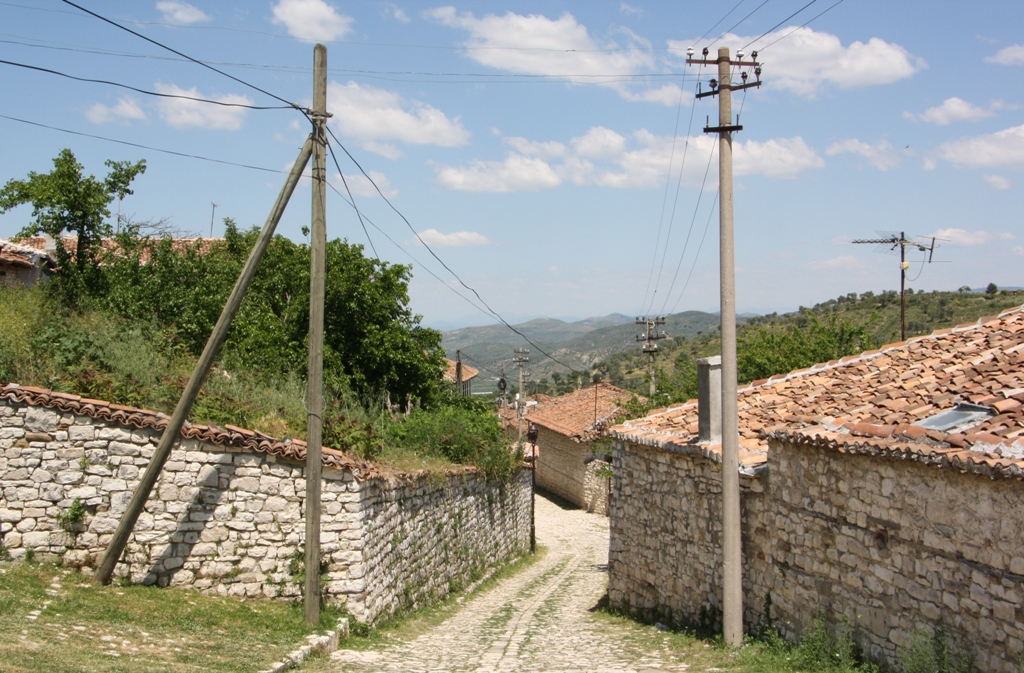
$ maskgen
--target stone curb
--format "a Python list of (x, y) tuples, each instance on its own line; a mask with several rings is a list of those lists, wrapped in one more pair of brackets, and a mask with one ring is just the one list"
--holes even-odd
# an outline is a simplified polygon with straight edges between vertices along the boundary
[(320, 636), (314, 634), (307, 637), (308, 644), (290, 653), (286, 657), (260, 673), (281, 673), (300, 666), (305, 659), (318, 649), (327, 654), (337, 651), (340, 641), (349, 637), (349, 618), (340, 618), (337, 627)]

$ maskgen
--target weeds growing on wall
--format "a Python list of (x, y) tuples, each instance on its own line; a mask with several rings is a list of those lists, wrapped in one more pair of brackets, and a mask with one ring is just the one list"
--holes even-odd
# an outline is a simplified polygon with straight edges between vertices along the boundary
[(968, 648), (954, 646), (940, 620), (931, 633), (922, 630), (916, 633), (909, 648), (899, 656), (902, 673), (971, 673), (976, 670), (973, 654)]

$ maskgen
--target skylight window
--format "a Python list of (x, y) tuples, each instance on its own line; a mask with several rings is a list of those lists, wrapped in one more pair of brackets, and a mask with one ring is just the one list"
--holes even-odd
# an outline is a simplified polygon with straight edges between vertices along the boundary
[(974, 404), (961, 402), (956, 404), (954, 408), (929, 417), (913, 424), (931, 430), (946, 432), (959, 429), (966, 429), (993, 415), (993, 411), (990, 407)]

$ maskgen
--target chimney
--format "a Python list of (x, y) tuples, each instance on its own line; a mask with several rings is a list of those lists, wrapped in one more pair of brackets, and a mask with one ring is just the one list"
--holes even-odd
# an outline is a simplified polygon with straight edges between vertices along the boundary
[(699, 427), (698, 438), (700, 442), (715, 443), (721, 443), (722, 437), (721, 422), (722, 418), (721, 407), (721, 356), (714, 356), (697, 360), (698, 380), (698, 407)]

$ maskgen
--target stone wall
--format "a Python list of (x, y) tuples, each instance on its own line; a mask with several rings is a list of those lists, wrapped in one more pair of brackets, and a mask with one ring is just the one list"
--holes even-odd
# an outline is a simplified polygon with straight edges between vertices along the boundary
[(586, 443), (578, 443), (561, 434), (542, 426), (538, 426), (538, 435), (537, 486), (550, 492), (580, 507), (586, 507), (584, 481), (584, 460), (591, 455), (590, 445)]
[(585, 465), (584, 482), (584, 507), (586, 511), (606, 516), (608, 515), (609, 499), (612, 483), (612, 464), (601, 459), (595, 459)]
[[(1024, 650), (1024, 485), (1018, 480), (997, 480), (907, 460), (853, 454), (787, 442), (772, 443), (766, 473), (742, 479), (744, 625), (750, 630), (761, 623), (765, 597), (771, 592), (774, 619), (788, 637), (795, 638), (819, 616), (834, 626), (849, 623), (860, 646), (875, 659), (893, 664), (916, 633), (925, 632), (941, 621), (954, 642), (971, 647), (982, 671), (1015, 671)], [(612, 500), (609, 592), (610, 604), (645, 619), (691, 624), (715, 619), (721, 606), (720, 544), (721, 522), (721, 466), (716, 457), (616, 441), (614, 459), (614, 495)]]
[[(507, 484), (489, 483), (473, 470), (441, 476), (368, 477), (357, 469), (333, 469), (325, 465), (323, 476), (321, 545), (325, 570), (324, 587), (330, 601), (343, 602), (358, 620), (371, 622), (404, 607), (442, 595), (477, 575), (484, 567), (504, 561), (529, 549), (530, 509), (529, 473), (524, 470)], [(236, 596), (297, 597), (301, 589), (305, 479), (302, 462), (243, 447), (184, 438), (169, 458), (115, 574), (138, 583), (193, 586), (204, 591)], [(158, 429), (129, 427), (105, 420), (4, 399), (0, 401), (0, 542), (3, 554), (16, 559), (32, 555), (39, 560), (59, 560), (69, 566), (90, 568), (98, 562), (160, 437)], [(69, 520), (69, 513), (81, 507), (81, 520)]]

